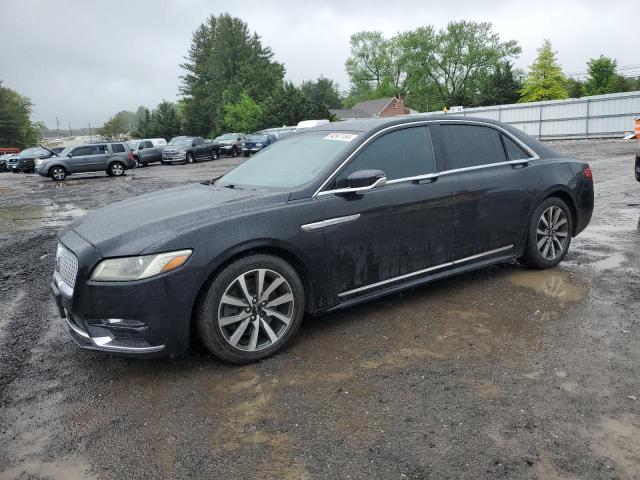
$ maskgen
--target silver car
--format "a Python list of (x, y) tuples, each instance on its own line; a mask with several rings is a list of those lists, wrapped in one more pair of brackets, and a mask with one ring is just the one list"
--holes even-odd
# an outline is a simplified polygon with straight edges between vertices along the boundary
[(51, 178), (56, 181), (61, 181), (71, 174), (102, 171), (111, 176), (122, 176), (127, 169), (136, 167), (131, 150), (126, 142), (113, 142), (111, 143), (104, 143), (90, 144), (67, 148), (56, 156), (46, 159), (37, 160), (35, 164), (35, 171), (42, 176)]

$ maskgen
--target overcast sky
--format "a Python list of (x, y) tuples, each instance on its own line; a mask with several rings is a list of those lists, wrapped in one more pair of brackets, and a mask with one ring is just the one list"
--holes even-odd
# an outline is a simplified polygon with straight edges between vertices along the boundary
[(134, 110), (140, 105), (155, 107), (162, 99), (177, 100), (180, 70), (179, 65), (187, 51), (193, 30), (211, 14), (227, 12), (242, 19), (262, 37), (263, 44), (271, 47), (277, 61), (284, 63), (287, 78), (297, 83), (323, 75), (337, 81), (343, 91), (349, 87), (343, 65), (349, 54), (349, 38), (352, 33), (363, 30), (381, 30), (388, 35), (430, 24), (439, 28), (454, 20), (491, 21), (502, 40), (516, 39), (524, 51), (515, 64), (524, 68), (531, 63), (543, 39), (550, 38), (566, 73), (584, 72), (587, 59), (602, 54), (616, 58), (619, 66), (638, 64), (638, 24), (640, 17), (640, 2), (636, 0), (580, 1), (542, 0), (532, 1), (424, 0), (406, 1), (370, 0), (359, 2), (346, 0), (306, 2), (298, 0), (270, 1), (217, 1), (197, 0), (163, 1), (154, 0), (64, 1), (0, 0), (0, 79), (8, 86), (31, 98), (35, 106), (33, 118), (55, 128), (56, 116), (65, 128), (70, 121), (74, 128), (101, 123), (121, 109)]

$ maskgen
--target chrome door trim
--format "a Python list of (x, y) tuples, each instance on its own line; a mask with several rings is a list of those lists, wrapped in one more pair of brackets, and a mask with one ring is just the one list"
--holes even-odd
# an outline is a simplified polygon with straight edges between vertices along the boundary
[(443, 268), (457, 265), (462, 263), (513, 249), (513, 245), (507, 245), (507, 246), (495, 249), (471, 256), (441, 264), (388, 279), (344, 292), (338, 294), (339, 297), (343, 297), (390, 283), (409, 278)]
[(356, 220), (362, 215), (360, 214), (354, 214), (346, 216), (332, 218), (323, 221), (317, 222), (301, 225), (301, 229), (305, 231), (312, 231), (320, 229), (329, 226), (336, 225)]
[(398, 129), (409, 126), (427, 126), (431, 124), (466, 124), (487, 126), (498, 130), (507, 136), (532, 156), (530, 158), (518, 160), (501, 162), (490, 164), (443, 171), (417, 176), (398, 179), (388, 180), (386, 184), (391, 184), (425, 179), (430, 178), (436, 178), (441, 175), (486, 168), (491, 168), (499, 165), (528, 163), (530, 161), (540, 159), (539, 155), (529, 146), (502, 127), (494, 124), (480, 121), (470, 120), (422, 120), (389, 126), (375, 133), (368, 138), (355, 150), (334, 170), (314, 193), (311, 197), (332, 194), (338, 190), (321, 191), (349, 161), (373, 140), (391, 130)]

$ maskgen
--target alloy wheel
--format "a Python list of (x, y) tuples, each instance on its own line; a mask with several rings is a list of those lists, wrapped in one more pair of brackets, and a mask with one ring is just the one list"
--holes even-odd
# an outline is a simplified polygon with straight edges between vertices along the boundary
[(115, 176), (120, 176), (124, 174), (124, 168), (121, 164), (117, 163), (116, 163), (112, 165), (111, 169), (111, 173)]
[(52, 177), (56, 180), (61, 181), (59, 180), (64, 180), (66, 176), (65, 170), (59, 167), (57, 167), (53, 169), (52, 173)]
[(565, 211), (561, 208), (557, 206), (551, 206), (542, 213), (537, 226), (536, 235), (537, 247), (542, 257), (548, 260), (554, 260), (563, 254), (566, 248), (569, 237), (569, 224)]
[(295, 304), (293, 292), (289, 283), (280, 273), (270, 269), (255, 269), (243, 273), (234, 279), (226, 289), (220, 301), (218, 312), (218, 325), (226, 341), (233, 347), (239, 350), (253, 352), (263, 350), (275, 344), (284, 336), (293, 320)]

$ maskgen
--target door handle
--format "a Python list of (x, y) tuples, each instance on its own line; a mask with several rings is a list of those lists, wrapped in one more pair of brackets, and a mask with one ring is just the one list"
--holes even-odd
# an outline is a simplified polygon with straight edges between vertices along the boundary
[(523, 168), (529, 165), (529, 160), (520, 160), (518, 161), (511, 162), (511, 164), (512, 168), (516, 169), (517, 168)]

